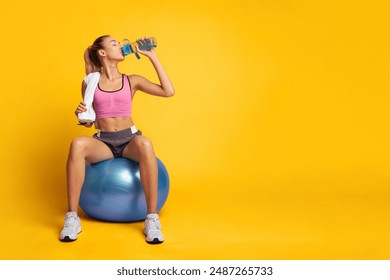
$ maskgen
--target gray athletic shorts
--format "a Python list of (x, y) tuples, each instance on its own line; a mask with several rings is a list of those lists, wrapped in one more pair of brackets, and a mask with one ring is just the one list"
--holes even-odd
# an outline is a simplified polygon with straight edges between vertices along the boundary
[(104, 132), (100, 131), (94, 134), (93, 137), (94, 138), (103, 142), (109, 147), (113, 154), (115, 158), (119, 158), (122, 157), (122, 153), (127, 144), (135, 137), (138, 135), (142, 135), (142, 132), (135, 127), (135, 125), (133, 125), (133, 126), (127, 129), (119, 131), (111, 132)]

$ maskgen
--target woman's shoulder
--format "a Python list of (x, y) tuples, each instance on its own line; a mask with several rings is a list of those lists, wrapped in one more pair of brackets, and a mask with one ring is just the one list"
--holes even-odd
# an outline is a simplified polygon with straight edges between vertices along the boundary
[(131, 75), (127, 75), (127, 76), (130, 80), (139, 81), (146, 79), (142, 76), (137, 74), (129, 74)]
[(127, 76), (129, 80), (132, 84), (136, 84), (140, 82), (140, 80), (144, 79), (143, 78), (142, 76), (135, 74), (129, 74), (131, 75), (127, 75)]
[(126, 76), (130, 79), (137, 79), (137, 78), (142, 76), (135, 74), (126, 74)]

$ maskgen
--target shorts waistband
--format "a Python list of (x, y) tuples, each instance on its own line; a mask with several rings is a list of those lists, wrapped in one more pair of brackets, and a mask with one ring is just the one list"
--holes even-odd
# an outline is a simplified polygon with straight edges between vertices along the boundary
[(129, 128), (123, 130), (110, 132), (105, 132), (98, 130), (96, 136), (99, 137), (107, 139), (115, 139), (127, 137), (132, 135), (138, 132), (138, 131), (135, 125), (134, 125)]

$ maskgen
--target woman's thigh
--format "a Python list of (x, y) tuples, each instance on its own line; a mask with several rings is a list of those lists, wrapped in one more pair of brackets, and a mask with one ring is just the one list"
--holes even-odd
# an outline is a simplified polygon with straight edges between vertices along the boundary
[(106, 144), (101, 141), (91, 137), (85, 136), (75, 138), (72, 142), (71, 147), (76, 154), (84, 153), (85, 159), (87, 161), (90, 163), (94, 163), (113, 158), (113, 154), (110, 149)]
[(152, 143), (150, 139), (146, 137), (141, 135), (138, 135), (135, 137), (128, 143), (123, 151), (122, 155), (123, 157), (128, 158), (137, 162), (139, 162), (144, 153), (154, 153)]

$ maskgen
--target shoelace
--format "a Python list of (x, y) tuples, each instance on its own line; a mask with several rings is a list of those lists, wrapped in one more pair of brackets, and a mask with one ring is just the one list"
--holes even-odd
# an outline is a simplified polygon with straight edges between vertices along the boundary
[(73, 227), (74, 223), (76, 220), (77, 219), (73, 216), (69, 216), (65, 217), (64, 227), (70, 228), (68, 227)]
[(147, 222), (149, 229), (156, 230), (160, 229), (160, 227), (157, 219), (147, 219)]

